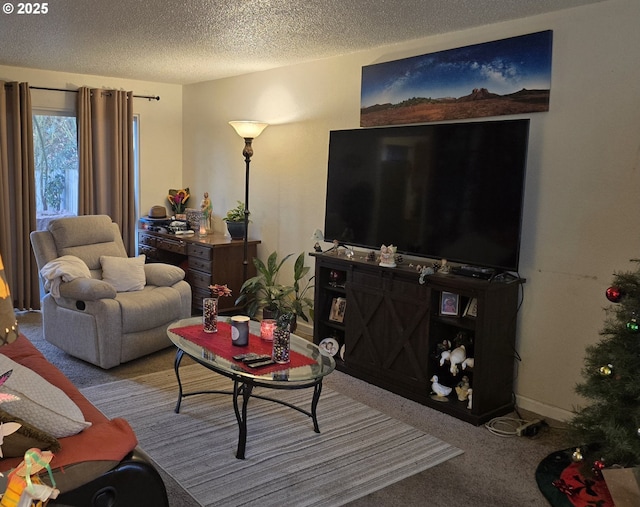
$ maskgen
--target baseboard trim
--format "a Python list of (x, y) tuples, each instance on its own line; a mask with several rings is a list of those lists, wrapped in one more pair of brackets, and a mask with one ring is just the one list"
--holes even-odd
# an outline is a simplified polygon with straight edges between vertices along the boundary
[(565, 422), (569, 421), (573, 416), (572, 412), (557, 407), (551, 406), (535, 400), (518, 395), (516, 395), (516, 402), (518, 407), (528, 411), (533, 412), (538, 415), (558, 421)]

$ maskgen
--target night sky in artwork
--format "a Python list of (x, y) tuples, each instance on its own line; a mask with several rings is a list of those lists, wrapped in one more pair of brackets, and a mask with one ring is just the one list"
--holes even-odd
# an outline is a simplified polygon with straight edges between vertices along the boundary
[(435, 99), (449, 97), (456, 98), (470, 94), (474, 88), (485, 88), (490, 92), (502, 95), (511, 93), (524, 89), (551, 89), (552, 30), (454, 49), (363, 67), (362, 74), (361, 107), (389, 103), (396, 104), (414, 97)]

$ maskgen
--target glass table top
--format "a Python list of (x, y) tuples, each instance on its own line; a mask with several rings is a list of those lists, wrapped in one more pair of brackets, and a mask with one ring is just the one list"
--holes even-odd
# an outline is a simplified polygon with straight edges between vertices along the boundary
[[(206, 341), (222, 340), (227, 339), (220, 333), (203, 334), (198, 344), (178, 334), (174, 330), (190, 326), (202, 326), (202, 317), (194, 317), (173, 322), (168, 328), (167, 333), (173, 344), (196, 361), (213, 370), (228, 376), (237, 376), (262, 382), (272, 382), (303, 383), (317, 380), (331, 373), (335, 368), (335, 361), (332, 357), (322, 352), (316, 345), (305, 339), (292, 333), (290, 334), (291, 351), (304, 356), (306, 364), (292, 367), (292, 363), (267, 367), (262, 370), (258, 368), (254, 371), (247, 371), (247, 367), (232, 359), (215, 352), (212, 347), (207, 347)], [(239, 353), (254, 352), (253, 343), (259, 346), (263, 353), (265, 347), (271, 343), (260, 339), (260, 322), (250, 320), (250, 333), (255, 336), (250, 337), (250, 347), (237, 347)], [(219, 317), (218, 321), (230, 323), (230, 317)]]

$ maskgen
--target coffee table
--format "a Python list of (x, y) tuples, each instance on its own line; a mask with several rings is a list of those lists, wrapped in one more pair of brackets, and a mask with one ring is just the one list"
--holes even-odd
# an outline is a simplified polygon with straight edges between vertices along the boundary
[[(251, 321), (249, 345), (245, 347), (227, 346), (231, 341), (228, 330), (230, 318), (224, 317), (219, 318), (219, 333), (206, 334), (202, 330), (202, 317), (195, 317), (174, 322), (168, 328), (168, 336), (177, 348), (174, 365), (178, 386), (178, 400), (174, 412), (179, 413), (182, 401), (185, 397), (202, 394), (221, 394), (232, 395), (234, 410), (239, 428), (239, 436), (236, 456), (239, 460), (245, 458), (247, 434), (247, 405), (251, 397), (279, 403), (304, 414), (312, 419), (315, 433), (320, 433), (317, 417), (317, 405), (321, 394), (323, 378), (335, 369), (335, 361), (332, 357), (324, 353), (313, 343), (292, 333), (291, 338), (291, 363), (258, 368), (253, 371), (241, 362), (231, 359), (229, 348), (234, 355), (254, 351), (263, 352), (271, 345), (260, 338), (260, 322)], [(180, 377), (179, 366), (185, 354), (208, 369), (233, 380), (233, 391), (215, 390), (184, 392)], [(284, 401), (253, 393), (254, 387), (289, 390), (313, 388), (310, 411)]]

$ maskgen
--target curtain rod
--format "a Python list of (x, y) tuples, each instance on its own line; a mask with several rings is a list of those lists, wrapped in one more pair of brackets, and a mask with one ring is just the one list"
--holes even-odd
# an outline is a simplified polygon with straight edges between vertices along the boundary
[[(30, 89), (50, 91), (56, 91), (63, 92), (78, 93), (78, 90), (74, 90), (57, 88), (43, 87), (33, 86), (29, 86)], [(135, 95), (134, 93), (133, 98), (142, 98), (146, 99), (150, 101), (154, 100), (159, 101), (161, 96), (155, 96)]]

